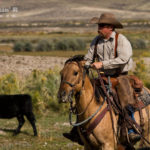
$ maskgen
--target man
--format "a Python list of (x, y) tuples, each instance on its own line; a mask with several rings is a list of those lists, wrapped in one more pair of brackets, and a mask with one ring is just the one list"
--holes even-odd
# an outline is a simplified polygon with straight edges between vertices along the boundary
[[(90, 22), (96, 24), (98, 24), (98, 31), (99, 35), (94, 38), (91, 44), (87, 54), (86, 54), (84, 59), (86, 60), (85, 67), (87, 68), (90, 66), (95, 69), (99, 69), (104, 72), (105, 76), (110, 76), (117, 77), (121, 75), (127, 75), (129, 70), (132, 68), (132, 48), (130, 43), (125, 36), (116, 32), (115, 33), (115, 28), (123, 28), (123, 25), (117, 20), (113, 14), (109, 13), (104, 13), (102, 14), (101, 14), (100, 18), (95, 18), (97, 17), (92, 18)], [(129, 130), (129, 137), (131, 141), (138, 141), (141, 137), (132, 130)], [(75, 128), (74, 127), (70, 133), (71, 134), (64, 134), (64, 136), (72, 140), (74, 140), (73, 136), (75, 132)], [(97, 62), (93, 62), (95, 57), (97, 58)]]
[[(132, 48), (130, 43), (127, 39), (126, 37), (121, 34), (119, 34), (117, 42), (117, 56), (115, 56), (115, 37), (116, 35), (115, 28), (123, 28), (122, 24), (118, 21), (116, 20), (114, 15), (110, 13), (104, 13), (98, 18), (95, 17), (91, 19), (91, 22), (94, 23), (98, 24), (98, 31), (99, 35), (92, 41), (90, 48), (86, 56), (85, 57), (86, 62), (85, 65), (90, 65), (94, 68), (103, 70), (105, 74), (105, 75), (109, 75), (112, 76), (117, 74), (119, 68), (119, 73), (122, 74), (127, 74), (127, 73), (132, 67)], [(95, 46), (97, 39), (98, 41), (97, 46), (97, 50), (98, 62), (94, 62), (93, 64), (94, 50)]]
[[(115, 30), (115, 28), (123, 28), (123, 25), (115, 18), (114, 14), (110, 13), (102, 13), (99, 19), (95, 17), (91, 19), (91, 23), (99, 24), (98, 25), (98, 31), (99, 35), (95, 37), (91, 44), (87, 54), (85, 55), (85, 59), (86, 61), (85, 66), (88, 68), (89, 65), (95, 69), (99, 69), (104, 72), (105, 76), (119, 77), (119, 76), (123, 75), (127, 75), (129, 70), (131, 70), (133, 61), (132, 60), (132, 48), (130, 43), (127, 38), (123, 35), (122, 34), (118, 34)], [(128, 133), (131, 141), (138, 141), (141, 137), (133, 131), (135, 130), (130, 129)], [(94, 57), (96, 56), (97, 58), (97, 62), (94, 62)], [(134, 113), (130, 112), (132, 119), (134, 119), (133, 114)], [(95, 52), (96, 50), (96, 54), (95, 56)]]

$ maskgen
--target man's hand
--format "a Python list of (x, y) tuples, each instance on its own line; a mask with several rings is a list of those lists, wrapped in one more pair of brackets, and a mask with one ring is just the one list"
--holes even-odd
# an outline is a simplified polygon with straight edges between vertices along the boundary
[(91, 67), (95, 69), (101, 69), (103, 67), (103, 63), (101, 62), (93, 62), (95, 63), (91, 64)]

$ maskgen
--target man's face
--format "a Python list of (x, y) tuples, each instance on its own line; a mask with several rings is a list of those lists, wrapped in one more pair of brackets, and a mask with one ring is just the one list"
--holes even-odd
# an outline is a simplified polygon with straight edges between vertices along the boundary
[(101, 36), (105, 38), (109, 38), (110, 34), (111, 35), (113, 28), (113, 26), (112, 25), (104, 24), (98, 24), (98, 32)]

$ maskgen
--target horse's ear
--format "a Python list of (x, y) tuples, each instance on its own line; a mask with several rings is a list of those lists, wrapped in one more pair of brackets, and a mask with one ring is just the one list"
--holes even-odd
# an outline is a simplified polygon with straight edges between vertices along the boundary
[(86, 61), (82, 61), (80, 62), (82, 67), (84, 67)]

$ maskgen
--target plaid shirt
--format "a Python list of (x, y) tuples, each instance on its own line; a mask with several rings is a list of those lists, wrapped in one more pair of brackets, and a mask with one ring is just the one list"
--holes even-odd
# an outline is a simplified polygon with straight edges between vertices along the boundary
[(118, 71), (116, 70), (120, 70), (120, 73), (126, 72), (130, 70), (131, 70), (133, 62), (132, 59), (132, 48), (130, 43), (124, 35), (120, 34), (119, 33), (117, 44), (118, 42), (117, 49), (117, 57), (115, 57), (115, 38), (116, 32), (112, 32), (112, 33), (109, 39), (107, 40), (104, 39), (98, 36), (94, 38), (94, 39), (91, 44), (87, 54), (86, 54), (84, 58), (86, 61), (85, 65), (89, 65), (92, 63), (94, 54), (94, 49), (97, 38), (99, 38), (99, 41), (97, 45), (97, 49), (98, 61), (101, 61), (103, 64), (102, 72), (103, 70), (105, 74), (109, 75), (113, 75), (117, 73)]

